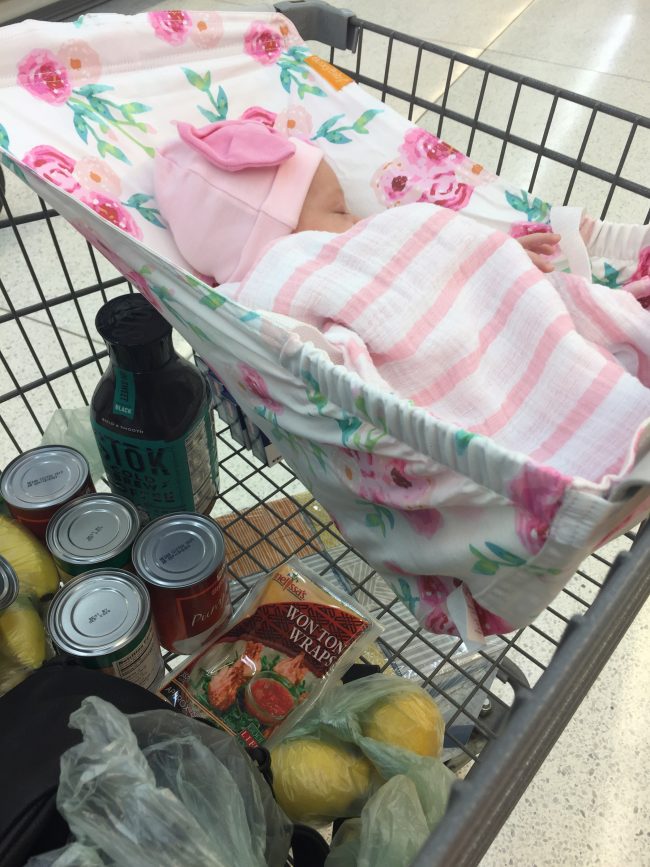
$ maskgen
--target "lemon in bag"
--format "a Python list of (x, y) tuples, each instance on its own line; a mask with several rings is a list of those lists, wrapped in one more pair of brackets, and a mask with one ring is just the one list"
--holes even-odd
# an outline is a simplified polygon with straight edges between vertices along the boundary
[(396, 692), (374, 703), (363, 715), (361, 722), (362, 734), (377, 741), (404, 748), (420, 755), (437, 757), (441, 754), (444, 737), (445, 725), (444, 720), (434, 700), (420, 688), (401, 692)]
[(4, 557), (11, 566), (17, 576), (21, 592), (33, 595), (40, 599), (57, 591), (59, 578), (54, 561), (45, 547), (28, 531), (12, 518), (0, 514), (0, 556)]
[(280, 806), (292, 821), (304, 823), (325, 823), (340, 817), (358, 816), (367, 799), (381, 781), (374, 770), (372, 764), (354, 747), (344, 744), (334, 744), (310, 738), (298, 738), (286, 741), (271, 750), (274, 795)]
[(20, 596), (7, 608), (0, 611), (0, 650), (5, 656), (28, 669), (38, 668), (44, 660), (46, 655), (46, 642), (44, 628), (37, 611), (29, 597)]

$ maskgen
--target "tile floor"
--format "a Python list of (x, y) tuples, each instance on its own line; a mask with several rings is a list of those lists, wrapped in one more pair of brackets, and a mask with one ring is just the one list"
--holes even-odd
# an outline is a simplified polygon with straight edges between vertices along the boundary
[[(646, 778), (650, 760), (650, 604), (637, 618), (483, 860), (482, 867), (536, 867), (650, 865), (650, 816)], [(616, 4), (600, 0), (456, 0), (402, 0), (333, 0), (335, 6), (353, 8), (359, 17), (434, 41), (448, 48), (646, 116), (650, 115), (650, 4), (645, 0), (621, 0)], [(0, 349), (12, 357), (12, 366), (23, 382), (38, 375), (39, 362), (50, 371), (85, 357), (96, 338), (83, 332), (77, 311), (71, 303), (52, 308), (52, 316), (38, 311), (23, 323), (36, 352), (20, 349), (21, 337), (12, 323), (1, 324), (7, 303), (0, 297)], [(7, 287), (22, 287), (12, 301), (20, 306), (39, 300), (32, 281), (5, 230), (0, 230), (0, 277)], [(32, 224), (22, 230), (46, 298), (60, 291), (65, 276), (60, 264), (38, 258), (46, 226)], [(585, 110), (567, 107), (559, 110), (548, 144), (561, 152), (575, 154), (584, 134)], [(606, 167), (619, 156), (628, 128), (613, 120), (595, 131), (584, 160)], [(93, 282), (94, 263), (72, 232), (58, 228), (64, 257), (76, 286)], [(457, 111), (473, 112), (476, 98), (476, 72), (457, 63), (447, 102)], [(545, 97), (523, 92), (512, 131), (530, 139), (538, 135)], [(627, 178), (649, 184), (650, 137), (637, 137), (624, 167)], [(507, 118), (514, 86), (491, 81), (486, 91), (482, 116)], [(46, 417), (54, 406), (53, 391), (64, 404), (75, 384), (69, 374), (32, 395), (39, 417)], [(566, 168), (542, 161), (535, 186), (553, 200), (563, 193), (568, 177)], [(437, 101), (444, 89), (447, 66), (433, 61), (422, 69), (419, 96)], [(611, 202), (610, 217), (624, 221), (644, 220), (648, 205), (633, 196), (618, 196)], [(18, 398), (3, 406), (3, 417), (9, 426), (20, 418), (26, 445), (35, 445), (39, 434)], [(395, 49), (390, 81), (410, 92), (413, 72), (413, 51)], [(577, 183), (573, 200), (598, 212), (608, 188), (594, 179)], [(502, 173), (526, 186), (532, 166), (530, 157), (513, 149), (504, 162)], [(386, 46), (368, 39), (363, 48), (368, 70), (381, 77)], [(493, 168), (500, 153), (492, 140), (476, 135), (473, 156)], [(17, 214), (33, 210), (34, 197), (10, 179), (10, 199)], [(443, 137), (460, 148), (467, 147), (467, 132), (452, 120), (445, 120)], [(261, 7), (261, 3), (199, 1), (185, 5), (200, 8)], [(150, 6), (122, 0), (112, 0), (101, 9), (127, 13)], [(437, 115), (419, 110), (413, 117), (428, 128), (437, 129)], [(78, 374), (83, 387), (91, 391), (97, 368), (86, 368)], [(11, 377), (0, 364), (0, 395), (12, 387)], [(10, 447), (0, 427), (0, 466)], [(97, 265), (105, 276), (114, 273), (100, 256)], [(52, 323), (58, 327), (62, 340), (54, 340)]]

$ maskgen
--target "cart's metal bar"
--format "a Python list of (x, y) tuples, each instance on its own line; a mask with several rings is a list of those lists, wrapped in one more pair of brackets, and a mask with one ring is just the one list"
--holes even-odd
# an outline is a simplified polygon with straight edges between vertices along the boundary
[[(559, 163), (610, 184), (616, 182), (618, 187), (650, 199), (650, 188), (622, 177), (617, 180), (615, 174), (588, 163), (578, 163), (576, 159), (517, 135), (510, 136), (511, 144)], [(445, 117), (470, 127), (475, 126), (476, 130), (485, 133), (500, 140), (504, 140), (505, 134), (503, 130), (481, 121), (475, 121), (466, 115), (447, 108)], [(419, 107), (440, 114), (442, 109), (439, 105), (421, 97), (417, 97), (391, 85), (386, 85), (386, 93), (408, 103), (412, 101)], [(360, 73), (358, 82), (378, 90), (382, 89), (383, 84)], [(353, 72), (344, 68), (340, 69), (345, 73), (353, 77)], [(645, 123), (650, 129), (650, 119)], [(650, 221), (650, 211), (645, 221)], [(641, 120), (633, 116), (637, 120)]]
[[(8, 392), (1, 396), (1, 402), (3, 403), (16, 397), (22, 397), (27, 393), (41, 386), (46, 385), (52, 391), (50, 383), (70, 374), (74, 374), (80, 369), (96, 362), (98, 358), (102, 358), (107, 357), (108, 352), (104, 350), (95, 353), (79, 361), (74, 362), (65, 367), (51, 373), (45, 374), (40, 378), (24, 385), (20, 385), (12, 391)], [(57, 398), (54, 398), (57, 408), (61, 408)], [(37, 422), (37, 426), (39, 426), (41, 433), (44, 431)]]
[(394, 30), (353, 16), (350, 20), (350, 26), (357, 26), (364, 30), (388, 37), (398, 35), (401, 43), (423, 48), (428, 52), (435, 54), (477, 69), (487, 71), (494, 75), (551, 95), (558, 94), (559, 97), (575, 104), (590, 108), (597, 108), (600, 112), (632, 123), (636, 122), (640, 126), (650, 129), (650, 117), (645, 117), (613, 105), (601, 102), (593, 98), (561, 88), (538, 79), (518, 73), (482, 60), (425, 40), (402, 33), (397, 34)]
[(0, 230), (14, 226), (17, 226), (42, 220), (45, 216), (49, 216), (50, 218), (58, 216), (58, 212), (52, 209), (47, 209), (46, 212), (41, 211), (20, 215), (13, 215), (11, 220), (6, 218), (0, 219)]
[[(20, 317), (27, 317), (67, 302), (71, 301), (71, 294), (61, 295), (18, 309), (13, 312), (0, 315), (0, 325), (12, 321)], [(121, 276), (118, 278), (112, 278), (74, 291), (74, 296), (78, 299), (95, 293), (100, 290), (126, 284), (127, 279)]]
[(605, 219), (608, 210), (615, 191), (618, 184), (618, 180), (621, 176), (623, 168), (632, 144), (638, 127), (634, 122), (631, 128), (620, 159), (615, 172), (616, 181), (611, 184), (600, 217), (601, 220)]
[[(545, 127), (540, 144), (541, 148), (544, 149), (549, 135), (552, 123), (559, 100), (559, 96), (557, 92), (554, 96), (550, 109)], [(542, 160), (542, 154), (540, 151), (536, 158), (528, 190), (528, 192), (532, 192)]]
[(505, 158), (507, 147), (510, 140), (510, 135), (522, 87), (521, 80), (517, 84), (517, 85), (503, 138), (503, 142), (496, 170), (496, 174), (499, 175)]
[(470, 124), (471, 129), (466, 153), (469, 158), (473, 145), (482, 106), (489, 76), (489, 71), (485, 71), (483, 77), (478, 99), (473, 118)]
[(649, 595), (650, 532), (644, 531), (633, 556), (630, 552), (619, 555), (601, 591), (587, 613), (572, 620), (549, 667), (531, 691), (519, 690), (508, 726), (508, 735), (489, 744), (470, 780), (456, 782), (445, 817), (410, 867), (475, 867), (534, 776), (544, 759), (574, 713)]

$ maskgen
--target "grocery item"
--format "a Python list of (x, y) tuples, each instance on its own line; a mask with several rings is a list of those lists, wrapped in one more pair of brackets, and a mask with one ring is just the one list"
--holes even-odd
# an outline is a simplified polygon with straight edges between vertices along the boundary
[(142, 295), (131, 294), (112, 299), (97, 314), (96, 327), (108, 346), (110, 363), (96, 389), (91, 402), (91, 422), (111, 490), (129, 499), (151, 519), (174, 511), (195, 511), (208, 513), (215, 501), (218, 488), (218, 471), (212, 402), (207, 383), (193, 365), (179, 358), (173, 347), (171, 327)]
[(46, 529), (49, 521), (59, 508), (82, 494), (94, 492), (87, 461), (80, 453), (70, 447), (57, 445), (40, 447), (23, 453), (7, 465), (0, 480), (0, 493), (14, 518), (41, 540), (45, 541)]
[(47, 546), (55, 561), (61, 579), (64, 583), (78, 575), (102, 567), (123, 567), (130, 563), (132, 545), (140, 527), (140, 517), (136, 508), (125, 498), (110, 494), (91, 494), (73, 501), (58, 511), (49, 523), (46, 535)]
[(42, 664), (47, 654), (47, 648), (44, 628), (38, 612), (36, 601), (21, 591), (16, 573), (4, 558), (0, 556), (0, 695), (9, 690)]
[(445, 731), (445, 722), (435, 702), (428, 693), (421, 689), (394, 692), (373, 704), (360, 718), (362, 735), (377, 741), (404, 748), (420, 755), (437, 757), (441, 754)]
[(16, 574), (22, 591), (39, 600), (44, 600), (55, 592), (59, 585), (59, 578), (55, 563), (45, 547), (28, 531), (18, 522), (11, 517), (0, 513), (0, 556), (4, 557)]
[(225, 567), (225, 543), (223, 535), (215, 522), (202, 515), (191, 513), (177, 513), (154, 520), (140, 533), (133, 547), (133, 564), (138, 574), (147, 583), (159, 638), (165, 648), (184, 654), (193, 653), (231, 617), (232, 609)]
[(382, 782), (370, 762), (359, 750), (352, 746), (306, 738), (285, 741), (271, 750), (272, 769), (274, 776), (274, 792), (277, 802), (292, 821), (302, 823), (322, 822), (359, 815), (368, 797)]
[(152, 690), (157, 688), (161, 680), (164, 666), (156, 633), (152, 623), (149, 598), (145, 585), (138, 577), (120, 569), (99, 569), (75, 578), (65, 585), (54, 598), (48, 613), (48, 630), (54, 643), (60, 651), (90, 668), (98, 669), (133, 682)]
[(329, 684), (346, 669), (379, 632), (379, 628), (352, 599), (329, 588), (318, 576), (303, 568), (298, 561), (290, 561), (267, 576), (249, 593), (225, 631), (173, 673), (161, 690), (161, 694), (187, 715), (199, 717), (236, 735), (249, 746), (272, 745), (295, 724)]

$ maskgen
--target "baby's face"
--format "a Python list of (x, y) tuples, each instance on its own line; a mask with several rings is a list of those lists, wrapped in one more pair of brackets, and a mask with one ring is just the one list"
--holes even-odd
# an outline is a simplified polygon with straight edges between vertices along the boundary
[(360, 219), (349, 213), (345, 201), (343, 191), (334, 172), (323, 159), (320, 163), (308, 191), (295, 232), (311, 230), (341, 233), (352, 227)]

